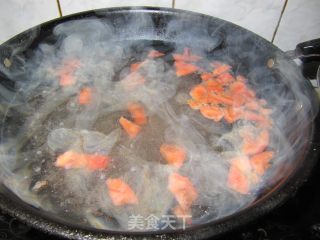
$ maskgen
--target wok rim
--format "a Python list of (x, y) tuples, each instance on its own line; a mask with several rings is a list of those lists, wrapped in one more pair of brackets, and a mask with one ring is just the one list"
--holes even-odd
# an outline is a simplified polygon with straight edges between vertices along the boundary
[[(303, 149), (302, 157), (296, 167), (287, 177), (283, 179), (269, 192), (245, 208), (232, 214), (210, 222), (189, 227), (185, 229), (171, 230), (160, 230), (149, 232), (140, 232), (101, 230), (93, 228), (88, 228), (70, 223), (56, 221), (53, 217), (44, 216), (42, 210), (29, 205), (21, 200), (17, 200), (20, 205), (15, 207), (10, 197), (0, 195), (0, 209), (12, 216), (32, 227), (46, 232), (71, 239), (111, 239), (115, 238), (138, 239), (140, 238), (149, 239), (159, 238), (163, 239), (172, 238), (183, 239), (195, 237), (201, 239), (210, 236), (216, 237), (229, 231), (249, 223), (279, 207), (295, 193), (307, 179), (316, 163), (319, 155), (318, 146), (317, 144), (320, 138), (320, 131), (320, 127), (316, 120), (320, 117), (319, 113), (316, 119), (308, 124), (307, 128), (309, 131), (308, 135), (308, 140)], [(13, 37), (0, 45), (3, 45), (37, 28), (51, 24), (58, 24), (86, 14), (102, 13), (135, 11), (140, 12), (153, 12), (175, 14), (192, 14), (195, 16), (205, 16), (211, 18), (220, 20), (244, 29), (240, 26), (215, 17), (190, 11), (168, 8), (135, 6), (137, 7), (125, 7), (105, 8), (80, 12), (51, 20), (29, 29)], [(268, 44), (284, 55), (283, 51), (278, 48), (271, 43)], [(256, 36), (258, 35), (246, 29), (245, 30)], [(318, 151), (313, 151), (315, 147)]]

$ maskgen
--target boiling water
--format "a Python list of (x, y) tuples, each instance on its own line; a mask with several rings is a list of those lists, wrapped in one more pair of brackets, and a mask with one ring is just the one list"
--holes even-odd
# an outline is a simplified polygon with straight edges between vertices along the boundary
[[(161, 144), (166, 143), (181, 145), (186, 149), (187, 156), (184, 165), (178, 170), (180, 174), (189, 178), (197, 190), (198, 197), (192, 206), (192, 225), (208, 222), (231, 214), (247, 206), (255, 200), (274, 176), (273, 168), (262, 178), (261, 182), (252, 188), (249, 194), (243, 195), (232, 190), (226, 185), (230, 164), (230, 160), (241, 152), (239, 131), (252, 123), (243, 120), (231, 125), (223, 121), (215, 122), (202, 117), (199, 112), (191, 109), (187, 104), (191, 88), (202, 81), (197, 73), (182, 78), (176, 77), (171, 53), (183, 51), (184, 46), (144, 41), (122, 42), (106, 41), (111, 33), (101, 21), (95, 20), (81, 23), (70, 23), (57, 26), (54, 33), (60, 41), (54, 44), (40, 44), (34, 55), (23, 63), (23, 73), (8, 74), (10, 78), (15, 79), (15, 95), (3, 103), (1, 138), (1, 177), (4, 184), (24, 201), (38, 208), (54, 214), (68, 222), (109, 230), (158, 230), (163, 226), (163, 219), (172, 215), (172, 209), (176, 204), (176, 200), (168, 188), (168, 176), (176, 170), (166, 163), (159, 151)], [(301, 98), (288, 98), (288, 94), (283, 94), (284, 90), (273, 91), (270, 87), (257, 90), (258, 97), (267, 97), (260, 92), (267, 92), (272, 102), (274, 125), (269, 146), (277, 154), (272, 161), (274, 168), (291, 156), (293, 151), (281, 127), (285, 121), (281, 113), (286, 105), (290, 106)], [(90, 153), (98, 153), (110, 156), (112, 160), (105, 170), (91, 171), (84, 169), (65, 169), (56, 167), (54, 163), (59, 155), (69, 150)], [(129, 139), (119, 124), (119, 117), (131, 118), (127, 108), (127, 102), (138, 102), (143, 105), (148, 117), (148, 122), (135, 139)], [(118, 207), (113, 205), (105, 183), (107, 178), (120, 178), (129, 184), (139, 198), (139, 204)], [(121, 80), (129, 74), (131, 64), (144, 59), (151, 48), (167, 53), (164, 57), (149, 60), (140, 71), (147, 81), (132, 91), (124, 90)], [(75, 60), (81, 62), (73, 72), (76, 82), (73, 86), (59, 87), (59, 72), (65, 61)], [(146, 229), (146, 226), (132, 229), (129, 224), (133, 216), (140, 216), (144, 220), (151, 216), (157, 217), (156, 228)], [(92, 102), (87, 105), (79, 105), (77, 101), (79, 91), (86, 86), (92, 87), (94, 91)], [(212, 60), (220, 60), (195, 51), (195, 54), (202, 56), (201, 67), (208, 70)], [(185, 227), (181, 220), (173, 223), (175, 228)], [(236, 64), (226, 57), (226, 62), (232, 65), (234, 70), (239, 69)], [(254, 88), (255, 76), (249, 76), (249, 83)]]

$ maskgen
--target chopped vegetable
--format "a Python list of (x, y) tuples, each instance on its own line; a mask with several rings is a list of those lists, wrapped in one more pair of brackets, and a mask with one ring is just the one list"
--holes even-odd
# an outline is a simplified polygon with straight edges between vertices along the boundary
[(238, 110), (232, 107), (227, 107), (226, 109), (225, 107), (224, 114), (224, 119), (229, 123), (233, 123), (239, 119), (240, 119), (240, 115)]
[(123, 117), (122, 116), (119, 120), (119, 122), (122, 127), (126, 132), (129, 136), (129, 137), (133, 139), (134, 138), (138, 135), (141, 130), (141, 127), (138, 125)]
[(223, 109), (217, 106), (213, 105), (204, 105), (200, 107), (200, 111), (202, 115), (206, 118), (211, 119), (217, 122), (218, 122), (223, 118), (224, 114), (224, 113)]
[(180, 168), (183, 164), (186, 158), (186, 152), (184, 148), (180, 146), (168, 144), (162, 144), (160, 148), (160, 152), (162, 156), (168, 163), (169, 164), (175, 167)]
[(228, 71), (231, 69), (231, 66), (227, 64), (216, 63), (212, 63), (212, 66), (216, 67), (215, 68), (212, 72), (213, 76), (219, 76), (219, 75)]
[(130, 65), (130, 71), (131, 73), (136, 72), (142, 67), (149, 62), (147, 61), (149, 60), (144, 60), (144, 61), (133, 63)]
[(106, 184), (108, 188), (108, 192), (113, 204), (116, 206), (121, 206), (130, 204), (135, 205), (139, 202), (137, 197), (133, 190), (131, 189), (129, 185), (119, 178), (109, 178), (106, 182)]
[(61, 73), (60, 76), (59, 82), (60, 86), (65, 87), (74, 85), (76, 81), (75, 77), (72, 74), (68, 73)]
[(273, 157), (274, 156), (274, 152), (270, 151), (266, 151), (255, 155), (251, 157), (250, 161), (251, 165), (254, 170), (258, 175), (262, 176), (267, 169), (268, 169), (270, 165), (270, 161)]
[(191, 55), (190, 50), (189, 48), (185, 48), (183, 54), (173, 54), (173, 57), (175, 61), (176, 73), (177, 76), (179, 77), (183, 76), (188, 75), (197, 71), (201, 69), (199, 67), (195, 65), (190, 63), (191, 62), (195, 62), (201, 59), (202, 58), (196, 55)]
[(254, 137), (250, 133), (245, 135), (243, 139), (243, 141), (242, 152), (247, 155), (251, 155), (259, 153), (263, 151), (268, 146), (269, 142), (269, 134), (268, 130), (264, 129), (262, 129), (258, 136)]
[(81, 66), (81, 62), (79, 60), (75, 59), (71, 59), (71, 60), (66, 61), (63, 65), (62, 69), (58, 72), (60, 86), (65, 87), (74, 85), (76, 83), (76, 79), (74, 75), (75, 70)]
[(190, 92), (190, 96), (195, 100), (199, 102), (206, 102), (208, 98), (208, 92), (206, 88), (202, 85), (196, 85), (195, 88), (194, 86)]
[(90, 87), (86, 87), (82, 89), (79, 94), (78, 99), (78, 103), (81, 105), (88, 105), (92, 100), (92, 89)]
[(216, 104), (220, 104), (233, 105), (234, 101), (233, 102), (233, 98), (223, 93), (212, 93), (209, 97), (209, 101)]
[(245, 83), (240, 81), (236, 81), (232, 83), (229, 88), (230, 93), (236, 96), (240, 96), (246, 100), (253, 100), (254, 96), (255, 98), (255, 93), (247, 87)]
[[(231, 124), (241, 119), (252, 122), (257, 129), (253, 130), (249, 128), (241, 134), (242, 140), (242, 150), (243, 156), (233, 160), (230, 169), (228, 179), (228, 184), (230, 188), (243, 194), (247, 194), (250, 189), (250, 184), (257, 184), (265, 171), (269, 166), (269, 162), (273, 155), (272, 151), (264, 152), (269, 144), (269, 134), (268, 130), (272, 125), (272, 121), (270, 117), (272, 110), (265, 107), (268, 103), (263, 99), (258, 99), (254, 91), (246, 84), (247, 79), (239, 74), (235, 78), (230, 72), (232, 66), (219, 62), (215, 62), (211, 64), (214, 68), (212, 72), (204, 72), (200, 75), (202, 80), (200, 84), (194, 86), (189, 93), (192, 98), (187, 101), (188, 104), (192, 109), (199, 110), (203, 117), (219, 122), (224, 118), (226, 122)], [(252, 156), (249, 162), (248, 156)], [(180, 211), (178, 207), (176, 211)]]
[(217, 81), (222, 84), (229, 84), (235, 80), (234, 78), (230, 73), (226, 72), (225, 73), (221, 73), (221, 74), (217, 76)]
[(231, 164), (235, 166), (241, 171), (246, 174), (249, 174), (251, 170), (251, 167), (250, 162), (248, 157), (244, 155), (241, 155), (237, 156), (232, 159), (231, 160)]
[(54, 165), (57, 167), (61, 167), (67, 169), (77, 169), (86, 168), (90, 170), (101, 170), (106, 168), (107, 167), (110, 160), (109, 157), (103, 155), (95, 154), (87, 154), (79, 153), (72, 151), (68, 151), (63, 154), (59, 156), (58, 157)]
[(191, 206), (194, 201), (198, 198), (198, 194), (196, 190), (191, 181), (187, 177), (179, 175), (180, 174), (173, 172), (169, 177), (168, 189), (175, 197), (180, 206), (183, 210), (189, 210)]
[(87, 168), (90, 170), (101, 170), (107, 168), (108, 165), (111, 159), (107, 156), (96, 154), (92, 154), (90, 155), (86, 155), (87, 163)]
[(204, 83), (204, 84), (209, 92), (222, 93), (224, 90), (223, 85), (220, 83), (216, 81), (212, 80), (209, 80)]
[(142, 62), (135, 62), (137, 63), (132, 63), (130, 66), (130, 71), (133, 72), (134, 72), (140, 69), (141, 65)]
[(147, 119), (143, 106), (137, 103), (129, 103), (128, 105), (128, 109), (135, 123), (139, 125), (145, 125), (147, 123)]
[(157, 58), (165, 55), (165, 54), (159, 51), (155, 50), (150, 50), (149, 54), (148, 55), (149, 58)]
[(200, 60), (202, 58), (199, 56), (195, 55), (191, 55), (191, 52), (189, 48), (185, 48), (183, 54), (173, 54), (173, 57), (176, 62), (178, 61), (189, 62), (195, 62)]
[(70, 151), (68, 151), (63, 154), (59, 156), (54, 164), (57, 167), (62, 167), (66, 169), (83, 168), (85, 168), (87, 165), (87, 160), (84, 155), (80, 154), (76, 152)]
[(234, 82), (229, 86), (230, 93), (231, 91), (233, 94), (237, 94), (242, 93), (247, 91), (247, 87), (245, 83), (241, 81), (238, 81), (238, 80)]
[(199, 70), (199, 67), (190, 63), (186, 63), (181, 61), (176, 61), (175, 63), (176, 71), (176, 75), (179, 77), (183, 76), (188, 75), (195, 72)]
[(245, 156), (240, 156), (233, 159), (232, 158), (231, 165), (229, 171), (227, 183), (229, 187), (230, 188), (242, 194), (248, 194), (250, 189), (250, 183), (248, 175), (250, 174), (251, 167), (247, 157)]
[(204, 81), (207, 81), (215, 79), (214, 78), (214, 77), (212, 73), (204, 72), (206, 73), (202, 73), (201, 75), (201, 79)]

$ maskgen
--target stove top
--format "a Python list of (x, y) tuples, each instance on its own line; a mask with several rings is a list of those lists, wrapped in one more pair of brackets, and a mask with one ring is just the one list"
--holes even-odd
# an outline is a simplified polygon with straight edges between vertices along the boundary
[[(266, 216), (244, 227), (226, 235), (222, 236), (219, 240), (313, 240), (320, 239), (320, 162), (319, 162), (313, 171), (309, 179), (300, 189), (294, 197), (293, 197), (282, 206)], [(18, 220), (0, 212), (0, 240), (63, 240), (63, 238), (59, 238), (55, 236), (49, 235), (26, 225), (22, 223)], [(320, 149), (320, 143), (315, 147)]]

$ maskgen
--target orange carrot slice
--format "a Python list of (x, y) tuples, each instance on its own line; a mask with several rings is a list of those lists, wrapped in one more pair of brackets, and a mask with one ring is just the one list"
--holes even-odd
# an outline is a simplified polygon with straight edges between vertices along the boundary
[(204, 81), (206, 81), (214, 79), (214, 77), (212, 73), (209, 73), (205, 72), (207, 73), (202, 73), (201, 75), (201, 79)]
[(67, 169), (77, 169), (86, 168), (89, 170), (100, 170), (105, 169), (108, 165), (110, 159), (108, 156), (97, 154), (87, 154), (79, 153), (72, 151), (68, 151), (63, 154), (59, 156), (58, 157), (54, 165), (57, 167), (61, 167)]
[(195, 62), (200, 60), (202, 58), (199, 56), (195, 55), (191, 55), (190, 49), (189, 48), (185, 48), (183, 54), (173, 54), (173, 57), (175, 61), (180, 61), (191, 62)]
[(244, 156), (234, 158), (231, 162), (231, 165), (229, 171), (227, 183), (228, 187), (242, 194), (248, 194), (250, 189), (250, 183), (248, 175), (250, 172), (250, 164), (248, 164), (248, 158)]
[(237, 156), (230, 160), (232, 166), (233, 165), (239, 169), (242, 172), (246, 175), (250, 174), (251, 170), (250, 159), (245, 155), (241, 155)]
[(136, 72), (142, 67), (149, 62), (147, 61), (149, 60), (143, 60), (145, 61), (135, 62), (137, 63), (132, 63), (130, 66), (130, 71), (131, 73)]
[(145, 111), (142, 105), (139, 105), (141, 104), (130, 102), (132, 103), (128, 103), (128, 109), (135, 123), (139, 125), (145, 125), (147, 122), (147, 117), (145, 113)]
[(78, 96), (78, 103), (81, 105), (88, 105), (92, 100), (92, 89), (89, 87), (84, 87), (80, 92)]
[(233, 123), (239, 119), (240, 119), (239, 111), (238, 111), (232, 107), (227, 107), (224, 111), (224, 119), (229, 123)]
[(139, 86), (144, 84), (145, 83), (145, 79), (141, 74), (137, 72), (133, 72), (128, 75), (123, 79), (120, 81), (123, 87), (126, 91), (131, 91), (135, 89)]
[(274, 156), (274, 152), (272, 151), (266, 151), (255, 155), (251, 157), (250, 161), (251, 165), (254, 170), (258, 175), (262, 176), (267, 169), (268, 169), (270, 165), (270, 161), (273, 157)]
[(141, 63), (142, 62), (138, 62), (136, 63), (132, 63), (130, 66), (130, 72), (134, 72), (140, 69), (141, 65), (140, 67)]
[(264, 129), (259, 133), (260, 134), (256, 137), (252, 137), (251, 133), (245, 136), (244, 136), (242, 148), (242, 152), (247, 155), (251, 155), (259, 153), (263, 151), (268, 146), (269, 142), (269, 134), (268, 130)]
[(195, 100), (199, 102), (206, 102), (208, 97), (208, 93), (206, 88), (204, 86), (200, 85), (195, 85), (197, 86), (193, 87), (189, 94), (190, 94), (191, 97)]
[(188, 63), (187, 63), (180, 61), (176, 61), (175, 63), (176, 71), (176, 75), (179, 77), (183, 76), (188, 75), (195, 72), (199, 70), (199, 67), (195, 65)]
[(213, 93), (211, 94), (210, 94), (209, 98), (209, 102), (217, 104), (220, 104), (231, 105), (229, 106), (233, 105), (234, 101), (233, 98), (225, 94), (221, 93)]
[(215, 68), (212, 72), (213, 76), (219, 76), (219, 75), (228, 71), (231, 69), (231, 66), (227, 64), (216, 63), (212, 63), (212, 66), (216, 67)]
[(246, 100), (243, 102), (246, 102), (254, 100), (255, 96), (255, 93), (247, 87), (245, 83), (240, 81), (234, 81), (230, 86), (229, 90), (230, 94), (234, 95), (235, 97), (239, 97), (236, 99), (242, 99)]
[(218, 93), (222, 93), (224, 91), (223, 86), (222, 84), (216, 81), (212, 80), (209, 80), (205, 82), (204, 85), (206, 86), (207, 90), (211, 92), (212, 91)]
[(174, 172), (174, 173), (170, 174), (169, 179), (168, 188), (170, 192), (174, 195), (181, 208), (185, 210), (190, 209), (191, 206), (194, 201), (198, 198), (198, 194), (195, 188), (190, 180), (186, 177)]
[(138, 135), (141, 130), (141, 127), (138, 125), (134, 123), (123, 117), (122, 116), (119, 120), (119, 122), (122, 127), (129, 136), (129, 137), (133, 139), (134, 138)]
[(60, 76), (59, 81), (59, 85), (63, 87), (71, 86), (75, 84), (76, 82), (76, 80), (74, 76), (70, 73), (61, 73)]
[(60, 86), (65, 87), (74, 85), (76, 83), (76, 79), (74, 75), (74, 71), (81, 66), (81, 62), (77, 59), (70, 59), (66, 61), (65, 62), (62, 67), (62, 68), (58, 73), (59, 78), (59, 82)]
[(180, 168), (183, 164), (186, 158), (186, 152), (184, 148), (180, 146), (168, 144), (162, 144), (160, 148), (160, 152), (162, 156), (167, 162), (169, 164), (175, 167)]
[(227, 72), (226, 72), (219, 74), (217, 77), (217, 81), (220, 83), (226, 85), (224, 84), (229, 84), (235, 80), (233, 76), (229, 73)]
[(150, 50), (149, 54), (148, 55), (149, 58), (157, 58), (165, 55), (165, 54), (159, 51), (155, 50)]
[(54, 164), (57, 167), (61, 167), (67, 169), (78, 169), (85, 168), (87, 165), (87, 160), (85, 156), (85, 155), (72, 151), (68, 151), (59, 156)]
[(229, 107), (225, 109), (224, 116), (225, 121), (231, 124), (232, 122), (233, 124), (236, 120), (234, 112), (232, 108), (230, 107)]
[(116, 206), (117, 206), (130, 205), (128, 204), (135, 205), (139, 203), (138, 199), (136, 195), (129, 185), (119, 178), (109, 178), (106, 182), (106, 184), (108, 188), (108, 192), (110, 199), (111, 197), (112, 203)]
[(218, 122), (223, 118), (224, 114), (224, 113), (223, 109), (217, 106), (211, 105), (204, 105), (200, 107), (200, 111), (202, 115), (206, 118), (214, 120), (214, 121)]
[(86, 168), (93, 171), (98, 170), (102, 170), (108, 167), (108, 165), (111, 159), (107, 156), (96, 154), (89, 154), (91, 155), (86, 155), (87, 163), (87, 164)]
[(234, 93), (232, 94), (237, 94), (243, 92), (247, 90), (247, 87), (245, 83), (241, 81), (236, 81), (232, 83), (229, 88), (230, 92)]

